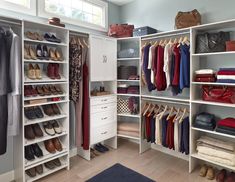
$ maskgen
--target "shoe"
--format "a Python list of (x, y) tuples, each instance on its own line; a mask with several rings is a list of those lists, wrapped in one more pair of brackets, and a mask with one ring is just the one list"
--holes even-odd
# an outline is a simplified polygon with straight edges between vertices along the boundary
[(43, 56), (45, 60), (49, 60), (49, 54), (48, 49), (46, 45), (43, 45)]
[(96, 150), (101, 153), (105, 153), (106, 151), (101, 147), (97, 144), (96, 144), (94, 148)]
[(215, 176), (215, 172), (213, 168), (212, 167), (208, 167), (207, 174), (206, 173), (206, 178), (209, 180), (214, 180)]
[(44, 141), (44, 143), (45, 147), (48, 152), (53, 154), (56, 153), (56, 150), (54, 145), (52, 141), (53, 140), (46, 140), (48, 141)]
[(31, 59), (36, 60), (37, 59), (36, 52), (35, 48), (34, 48), (31, 46), (29, 46), (29, 54), (31, 58)]
[(54, 85), (54, 87), (58, 94), (63, 94), (63, 92), (60, 87), (59, 85)]
[(55, 159), (51, 162), (53, 162), (55, 166), (60, 167), (61, 165), (61, 163), (59, 159), (57, 159), (59, 158)]
[(105, 152), (109, 151), (109, 149), (100, 143), (98, 144), (102, 149), (103, 147), (104, 151), (107, 151)]
[(55, 54), (55, 55), (58, 61), (62, 61), (63, 59), (62, 53), (61, 49), (57, 48), (56, 47)]
[(91, 148), (91, 152), (96, 156), (100, 156), (100, 153), (97, 151)]
[(36, 136), (35, 135), (34, 130), (33, 132), (33, 127), (31, 125), (27, 125), (26, 127), (25, 125), (25, 130), (24, 134), (26, 139), (30, 140), (34, 140)]
[(50, 91), (53, 95), (57, 95), (59, 93), (55, 90), (57, 89), (52, 85), (49, 86)]
[(24, 113), (26, 118), (30, 120), (36, 119), (37, 117), (34, 111), (33, 107), (28, 107), (30, 108), (25, 108)]
[(47, 95), (51, 95), (51, 93), (48, 87), (44, 85), (45, 86), (42, 86), (43, 91), (45, 94), (45, 95), (49, 96)]
[(25, 171), (28, 176), (32, 178), (36, 176), (36, 168), (32, 167), (34, 168), (31, 168)]
[(51, 36), (51, 40), (53, 40), (53, 42), (60, 43), (61, 43), (61, 40), (58, 38), (53, 34)]
[(49, 50), (49, 58), (54, 61), (58, 61), (54, 50), (51, 48)]
[(199, 175), (199, 176), (204, 177), (206, 176), (208, 168), (206, 165), (203, 165), (200, 170)]
[(28, 159), (26, 160), (31, 161), (35, 159), (34, 154), (34, 152), (31, 145), (30, 146), (26, 146), (25, 149), (25, 159)]
[(58, 138), (53, 138), (52, 141), (54, 146), (57, 151), (62, 151), (63, 149), (61, 144)]
[(53, 79), (57, 78), (55, 76), (55, 68), (54, 64), (50, 64), (52, 63), (48, 64), (47, 69), (47, 76), (52, 79)]
[(43, 126), (44, 130), (48, 135), (53, 136), (57, 133), (55, 131), (53, 127), (53, 126), (50, 122), (46, 122), (42, 124), (44, 125)]
[(55, 133), (60, 134), (62, 133), (62, 130), (60, 126), (56, 120), (55, 120), (51, 122), (53, 128), (55, 132)]
[(35, 108), (34, 106), (34, 111), (38, 119), (39, 118), (43, 118), (44, 116), (44, 115), (40, 107), (36, 106)]
[(56, 79), (61, 79), (61, 77), (59, 73), (60, 72), (59, 69), (59, 64), (54, 64), (55, 69), (54, 70), (54, 74)]
[(24, 48), (24, 59), (28, 59), (27, 60), (31, 59), (31, 57), (29, 53), (29, 46), (25, 45)]
[(35, 136), (41, 138), (39, 137), (43, 137), (43, 133), (39, 124), (33, 124), (32, 127), (33, 131), (35, 135)]
[(43, 167), (44, 166), (40, 165), (35, 167), (36, 173), (40, 175), (41, 174), (43, 173)]
[(29, 86), (29, 88), (33, 97), (36, 97), (38, 94), (35, 88), (32, 87), (34, 86)]
[(42, 45), (40, 44), (38, 44), (36, 48), (36, 54), (37, 58), (41, 60), (44, 59), (43, 54)]
[(50, 42), (54, 42), (53, 39), (52, 39), (50, 34), (49, 33), (45, 33), (44, 35), (44, 39)]
[(43, 165), (46, 167), (46, 168), (51, 170), (55, 168), (56, 167), (54, 163), (51, 161), (47, 162)]
[(227, 176), (227, 171), (224, 169), (223, 169), (217, 174), (216, 178), (216, 182), (224, 182)]
[(35, 37), (35, 34), (29, 31), (28, 30), (25, 34), (26, 37), (32, 40), (37, 40), (37, 37)]
[(42, 36), (43, 35), (38, 34), (40, 33), (34, 32), (34, 36), (37, 40), (42, 41), (44, 40)]
[(42, 79), (41, 70), (38, 64), (36, 64), (34, 68), (35, 69), (36, 79)]
[(32, 64), (30, 63), (28, 66), (27, 75), (29, 79), (35, 80), (36, 78), (36, 72)]
[(59, 107), (55, 104), (53, 104), (51, 105), (53, 110), (56, 115), (62, 114), (61, 113)]
[(24, 97), (31, 97), (32, 95), (32, 94), (31, 90), (29, 86), (24, 86)]
[(43, 106), (43, 110), (46, 115), (51, 116), (55, 115), (54, 111), (51, 105), (43, 105), (42, 108)]
[(235, 173), (233, 172), (231, 172), (226, 179), (225, 182), (235, 182)]
[(43, 152), (39, 146), (38, 144), (33, 144), (31, 145), (34, 152), (34, 155), (39, 158), (43, 156)]
[(41, 86), (36, 86), (37, 93), (41, 96), (44, 96), (45, 94)]

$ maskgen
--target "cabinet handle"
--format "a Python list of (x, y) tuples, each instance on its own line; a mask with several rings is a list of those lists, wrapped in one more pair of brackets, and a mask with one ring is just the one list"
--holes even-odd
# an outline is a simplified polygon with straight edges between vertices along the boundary
[(107, 63), (107, 56), (103, 55), (103, 63)]
[(103, 135), (109, 133), (106, 131), (100, 134), (102, 134)]
[(109, 107), (105, 106), (107, 107), (101, 107), (101, 109), (107, 109)]
[(101, 120), (105, 120), (109, 118), (107, 117), (103, 117), (105, 118), (101, 118)]
[(100, 101), (105, 102), (108, 101), (106, 100), (108, 99), (104, 99)]

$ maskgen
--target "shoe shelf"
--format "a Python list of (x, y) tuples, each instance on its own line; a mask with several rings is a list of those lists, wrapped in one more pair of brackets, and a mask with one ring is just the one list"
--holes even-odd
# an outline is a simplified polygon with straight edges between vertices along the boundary
[(117, 96), (121, 96), (130, 97), (140, 97), (140, 95), (138, 94), (117, 94)]
[(138, 114), (124, 113), (118, 113), (117, 116), (126, 117), (140, 118), (140, 115)]
[(43, 40), (43, 41), (28, 39), (29, 38), (24, 38), (24, 42), (27, 44), (28, 43), (34, 43), (38, 44), (51, 45), (63, 46), (67, 47), (67, 44), (62, 42), (60, 43), (52, 42)]
[(205, 105), (211, 105), (225, 107), (230, 107), (234, 108), (235, 106), (235, 104), (231, 104), (225, 103), (215, 102), (205, 101), (201, 99), (197, 99), (190, 101), (193, 103)]
[(127, 80), (119, 79), (116, 81), (121, 82), (128, 82), (133, 83), (131, 82), (135, 83), (139, 83), (141, 81), (139, 80)]
[(53, 63), (64, 64), (68, 64), (68, 61), (67, 60), (61, 61), (46, 60), (42, 60), (38, 59), (35, 60), (31, 59), (24, 59), (24, 63), (36, 63), (34, 64), (39, 63), (45, 63), (43, 64), (49, 63)]
[(26, 173), (26, 181), (29, 182), (33, 182), (42, 178), (53, 173), (65, 168), (68, 167), (68, 163), (66, 162), (67, 161), (61, 158), (59, 158), (60, 162), (61, 162), (61, 166), (57, 167), (54, 169), (50, 169), (46, 168), (43, 164), (43, 173), (39, 175), (38, 173), (35, 177), (29, 177)]
[(31, 85), (36, 85), (34, 86), (39, 85), (43, 85), (41, 84), (46, 85), (56, 84), (60, 85), (64, 84), (68, 84), (68, 81), (60, 81), (56, 82), (46, 82), (42, 83), (38, 82), (39, 83), (35, 82), (34, 83), (28, 82), (23, 84), (26, 86)]
[(68, 82), (68, 80), (64, 75), (60, 74), (61, 78), (59, 79), (52, 79), (47, 76), (46, 73), (42, 72), (42, 79), (34, 79), (34, 80), (27, 77), (27, 75), (24, 76), (24, 82), (27, 83), (43, 83), (47, 82), (53, 84), (53, 83), (62, 82)]
[(235, 83), (224, 83), (210, 82), (192, 82), (193, 85), (205, 85), (220, 86), (235, 86)]
[(52, 95), (42, 96), (38, 96), (24, 97), (24, 101), (28, 101), (42, 99), (58, 98), (61, 97), (59, 98), (64, 97), (68, 96), (65, 94), (59, 94), (57, 95)]
[(49, 101), (41, 103), (35, 104), (24, 104), (25, 109), (27, 107), (41, 106), (44, 105), (57, 104), (62, 103), (66, 103), (70, 101), (66, 100), (61, 100), (59, 101)]
[(65, 147), (63, 143), (61, 141), (61, 143), (63, 150), (61, 151), (57, 151), (54, 153), (49, 153), (46, 149), (44, 145), (44, 142), (41, 142), (37, 144), (39, 145), (39, 146), (43, 152), (43, 156), (39, 158), (35, 156), (35, 159), (31, 161), (27, 161), (29, 160), (25, 159), (25, 170), (29, 169), (36, 166), (49, 161), (57, 158), (60, 157), (69, 153), (68, 151), (69, 149)]

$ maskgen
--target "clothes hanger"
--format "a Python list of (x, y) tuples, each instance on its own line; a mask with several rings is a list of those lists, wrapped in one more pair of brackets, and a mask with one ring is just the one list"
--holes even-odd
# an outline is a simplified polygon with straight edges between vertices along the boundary
[(149, 108), (150, 111), (148, 115), (148, 117), (150, 117), (154, 110), (157, 105), (156, 104), (154, 105), (153, 106), (150, 110)]
[(161, 106), (157, 108), (159, 109), (155, 110), (155, 114), (154, 117), (155, 119), (161, 110), (162, 109), (162, 105), (159, 105)]
[(170, 111), (168, 116), (167, 119), (168, 121), (170, 119), (172, 114), (176, 111), (177, 111), (174, 106), (170, 108)]
[(158, 45), (158, 41), (157, 40), (154, 44), (154, 46), (157, 46)]
[(173, 43), (176, 44), (178, 42), (177, 38), (175, 38)]
[(149, 104), (149, 103), (146, 102), (142, 109), (142, 113), (140, 113), (144, 116), (145, 115), (143, 115), (145, 111)]
[(183, 40), (183, 37), (179, 37), (181, 38), (179, 39), (177, 48), (179, 48)]
[(182, 109), (178, 108), (175, 116), (173, 120), (174, 123), (177, 119), (181, 111), (181, 110)]
[(159, 43), (160, 46), (162, 46), (163, 40), (161, 39)]
[(160, 118), (161, 120), (164, 114), (165, 114), (168, 109), (168, 105), (166, 105), (164, 109)]
[(86, 42), (84, 38), (83, 37), (83, 42), (88, 49), (89, 47), (89, 46), (87, 42)]
[(187, 111), (187, 110), (188, 109), (184, 108), (182, 116), (179, 121), (179, 123), (182, 123), (185, 115)]
[(166, 38), (163, 43), (164, 46), (167, 45), (168, 42)]
[(146, 115), (148, 111), (152, 104), (149, 104), (143, 115), (144, 117)]

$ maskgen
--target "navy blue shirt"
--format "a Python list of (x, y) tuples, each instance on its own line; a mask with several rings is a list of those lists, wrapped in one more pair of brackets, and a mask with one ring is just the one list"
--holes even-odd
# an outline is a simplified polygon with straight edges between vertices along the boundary
[(180, 69), (180, 89), (183, 90), (185, 88), (189, 88), (190, 86), (190, 51), (189, 53), (190, 46), (184, 45), (181, 44), (180, 47), (181, 54)]

